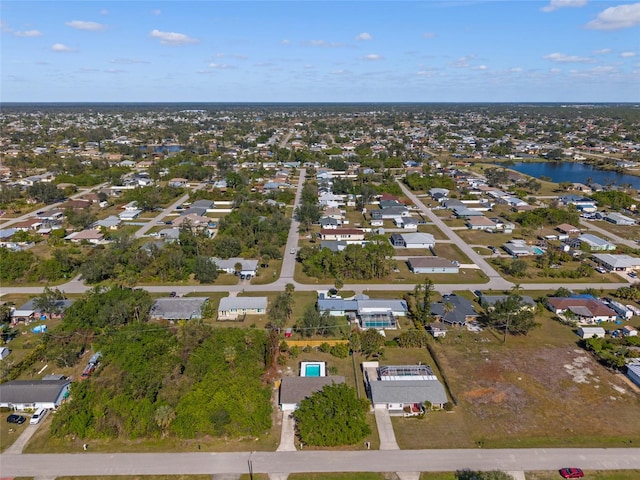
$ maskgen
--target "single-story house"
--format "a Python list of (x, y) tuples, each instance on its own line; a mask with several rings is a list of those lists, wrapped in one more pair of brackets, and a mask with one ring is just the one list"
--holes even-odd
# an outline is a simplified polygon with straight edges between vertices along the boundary
[(409, 248), (422, 249), (433, 248), (435, 245), (435, 239), (432, 234), (424, 233), (393, 233), (390, 240), (394, 247)]
[(453, 294), (443, 295), (442, 302), (432, 303), (430, 310), (430, 314), (436, 318), (437, 320), (446, 324), (456, 326), (464, 325), (469, 321), (475, 320), (480, 316), (475, 310), (474, 306), (470, 301), (463, 297)]
[(49, 318), (60, 318), (63, 316), (63, 312), (72, 304), (74, 300), (65, 300), (67, 299), (56, 300), (50, 311), (46, 312), (42, 309), (36, 308), (35, 303), (36, 303), (35, 298), (33, 298), (15, 310), (12, 314), (12, 318), (17, 318), (21, 312), (33, 312), (30, 319), (37, 320), (45, 320)]
[(341, 376), (328, 376), (312, 377), (306, 376), (292, 377), (283, 377), (280, 384), (279, 397), (279, 403), (280, 407), (283, 412), (290, 412), (296, 410), (299, 406), (301, 401), (315, 393), (321, 390), (328, 385), (345, 383), (345, 378)]
[(521, 239), (513, 239), (503, 244), (503, 249), (508, 253), (513, 256), (527, 256), (537, 254), (542, 254), (543, 250), (539, 247), (533, 246), (528, 245), (526, 241)]
[(583, 234), (578, 237), (578, 240), (583, 243), (589, 247), (591, 251), (609, 251), (614, 250), (618, 247), (616, 245), (595, 235), (586, 233), (588, 234)]
[(418, 230), (418, 219), (411, 217), (398, 217), (393, 220), (396, 227), (401, 228), (407, 230)]
[(620, 271), (624, 272), (633, 270), (640, 269), (640, 258), (634, 257), (624, 254), (594, 254), (593, 257), (599, 265), (611, 271)]
[(332, 228), (328, 229), (321, 229), (320, 234), (320, 240), (328, 240), (345, 241), (349, 243), (360, 243), (365, 240), (365, 235), (364, 231), (360, 229), (346, 228)]
[(104, 242), (104, 236), (101, 232), (91, 229), (83, 230), (78, 232), (74, 232), (66, 236), (65, 239), (70, 241), (74, 243), (80, 243), (84, 241), (93, 244), (100, 244)]
[(493, 230), (497, 228), (496, 223), (490, 219), (484, 216), (477, 216), (473, 217), (469, 217), (466, 222), (467, 227), (472, 230)]
[(124, 221), (128, 221), (135, 220), (142, 212), (142, 210), (136, 209), (134, 210), (126, 210), (122, 212), (118, 215), (121, 220)]
[(575, 234), (579, 234), (581, 231), (580, 229), (572, 225), (568, 224), (561, 224), (556, 227), (556, 231), (557, 230), (567, 235)]
[(411, 271), (416, 274), (431, 274), (440, 273), (459, 274), (459, 262), (439, 257), (415, 257), (407, 259), (407, 263)]
[(616, 212), (611, 212), (606, 214), (603, 218), (604, 220), (616, 225), (624, 225), (628, 226), (633, 225), (636, 223), (634, 219), (621, 214)]
[(325, 292), (319, 292), (317, 304), (318, 311), (322, 313), (326, 312), (332, 316), (341, 316), (350, 315), (358, 320), (359, 326), (363, 329), (373, 328), (380, 329), (393, 329), (397, 328), (397, 322), (396, 317), (407, 315), (408, 307), (405, 300), (395, 299), (370, 299), (367, 295), (361, 294), (349, 299), (345, 299), (338, 297), (331, 297), (327, 298)]
[(259, 260), (255, 259), (245, 259), (241, 257), (234, 257), (227, 259), (220, 259), (213, 257), (211, 259), (216, 265), (218, 270), (232, 274), (236, 273), (236, 265), (240, 265), (239, 273), (242, 275), (250, 275), (255, 276), (258, 268)]
[(372, 210), (370, 213), (372, 219), (392, 220), (397, 218), (409, 216), (410, 213), (406, 206), (396, 205), (398, 206), (389, 206), (385, 208), (381, 208), (376, 210)]
[(150, 315), (152, 319), (179, 320), (201, 319), (205, 304), (209, 301), (209, 297), (166, 297), (156, 299), (150, 311)]
[(335, 229), (339, 228), (342, 224), (342, 221), (334, 218), (332, 217), (322, 217), (319, 222), (321, 226), (322, 229)]
[(68, 396), (69, 388), (71, 381), (67, 379), (60, 380), (15, 380), (0, 384), (0, 407), (23, 411), (27, 409), (36, 409), (40, 408), (53, 409), (59, 407), (64, 399)]
[(120, 218), (114, 215), (111, 215), (103, 219), (97, 221), (91, 226), (96, 229), (104, 228), (110, 230), (115, 230), (119, 227), (122, 222)]
[(375, 410), (386, 410), (393, 415), (409, 415), (423, 410), (425, 402), (429, 402), (432, 406), (442, 408), (448, 400), (443, 386), (428, 365), (401, 365), (379, 366), (379, 362), (363, 362), (362, 365), (368, 394)]
[(261, 315), (266, 314), (268, 301), (267, 297), (223, 297), (220, 301), (218, 309), (218, 320), (235, 320), (242, 316), (249, 315)]
[(595, 298), (590, 296), (578, 296), (574, 297), (550, 297), (547, 301), (548, 308), (557, 315), (563, 314), (566, 316), (568, 312), (572, 312), (568, 315), (574, 316), (579, 324), (594, 324), (603, 321), (615, 321), (617, 318), (617, 313), (613, 310)]
[(640, 363), (637, 363), (633, 364), (627, 365), (627, 370), (626, 374), (629, 379), (635, 384), (640, 387)]
[(427, 325), (427, 331), (435, 338), (445, 337), (448, 330), (447, 326), (443, 323), (439, 322), (434, 322), (436, 323), (431, 323)]
[(600, 327), (590, 327), (584, 326), (577, 329), (577, 333), (579, 337), (584, 339), (595, 338), (605, 338), (605, 332), (604, 328)]

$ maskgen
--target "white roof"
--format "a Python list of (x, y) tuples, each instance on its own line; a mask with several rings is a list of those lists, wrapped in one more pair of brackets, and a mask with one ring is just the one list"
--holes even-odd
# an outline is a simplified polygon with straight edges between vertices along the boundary
[(614, 268), (631, 268), (640, 267), (640, 258), (634, 257), (624, 254), (595, 254), (594, 257), (600, 261)]
[(406, 243), (428, 243), (435, 244), (435, 239), (432, 234), (424, 233), (404, 233), (400, 234)]
[(262, 309), (266, 310), (268, 301), (267, 297), (224, 297), (220, 300), (218, 312), (241, 309)]

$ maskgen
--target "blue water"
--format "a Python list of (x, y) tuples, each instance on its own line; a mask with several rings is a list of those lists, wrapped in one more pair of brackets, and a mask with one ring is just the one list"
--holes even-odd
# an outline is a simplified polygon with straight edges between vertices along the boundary
[(599, 170), (590, 165), (574, 162), (519, 162), (507, 167), (518, 172), (538, 178), (541, 176), (549, 177), (554, 182), (558, 183), (566, 181), (586, 184), (589, 177), (592, 183), (596, 183), (606, 186), (607, 184), (618, 185), (622, 185), (631, 184), (633, 188), (640, 189), (640, 177), (632, 175), (623, 174), (616, 172)]
[(544, 250), (538, 247), (533, 247), (532, 249), (533, 253), (540, 255), (544, 254)]
[[(158, 146), (152, 146), (153, 153), (175, 153), (184, 150), (184, 146), (178, 145), (162, 145)], [(147, 146), (140, 146), (139, 149), (145, 152), (149, 151)]]
[(305, 376), (310, 377), (320, 377), (320, 373), (321, 369), (319, 364), (311, 364), (305, 366)]

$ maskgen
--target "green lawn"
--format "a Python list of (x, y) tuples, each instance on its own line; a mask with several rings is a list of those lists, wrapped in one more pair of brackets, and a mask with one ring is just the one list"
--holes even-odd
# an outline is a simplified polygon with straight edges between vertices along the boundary
[(6, 419), (11, 412), (2, 412), (0, 415), (0, 452), (5, 450), (13, 444), (16, 439), (17, 439), (27, 426), (29, 421), (29, 416), (24, 415), (28, 418), (24, 423), (20, 425), (7, 423)]

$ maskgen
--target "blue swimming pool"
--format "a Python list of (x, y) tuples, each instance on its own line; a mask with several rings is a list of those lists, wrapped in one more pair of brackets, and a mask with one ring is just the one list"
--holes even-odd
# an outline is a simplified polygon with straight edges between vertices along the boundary
[(544, 254), (544, 250), (538, 247), (532, 247), (532, 250), (534, 254), (540, 255)]
[(321, 375), (321, 368), (320, 364), (306, 364), (305, 367), (305, 376), (310, 377), (320, 377)]

